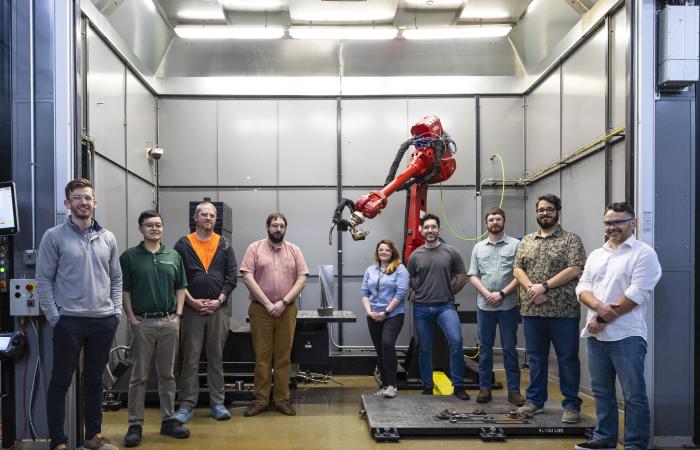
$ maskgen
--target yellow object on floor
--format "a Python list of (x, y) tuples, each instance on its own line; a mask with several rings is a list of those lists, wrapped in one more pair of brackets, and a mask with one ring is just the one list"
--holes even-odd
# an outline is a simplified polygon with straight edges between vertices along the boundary
[(438, 371), (433, 371), (433, 378), (434, 385), (433, 394), (436, 395), (450, 395), (454, 392), (451, 380), (449, 378), (444, 372)]

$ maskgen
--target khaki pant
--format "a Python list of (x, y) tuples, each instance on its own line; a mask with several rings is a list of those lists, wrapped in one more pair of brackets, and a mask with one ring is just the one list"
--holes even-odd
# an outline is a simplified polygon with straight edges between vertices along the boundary
[(199, 392), (199, 364), (202, 347), (204, 346), (207, 358), (207, 379), (211, 405), (224, 404), (224, 377), (222, 359), (223, 350), (230, 328), (228, 309), (225, 303), (213, 315), (201, 315), (193, 309), (186, 306), (183, 312), (183, 318), (181, 328), (181, 340), (182, 366), (180, 374), (180, 408), (192, 409), (196, 406)]
[(274, 390), (273, 394), (275, 403), (290, 400), (289, 381), (291, 373), (291, 362), (290, 358), (296, 324), (297, 308), (296, 303), (290, 304), (279, 318), (274, 318), (270, 316), (264, 306), (257, 302), (251, 302), (249, 313), (251, 328), (252, 341), (256, 359), (254, 378), (255, 399), (265, 405), (269, 403), (271, 385), (274, 376)]
[(173, 317), (142, 319), (140, 325), (130, 326), (133, 339), (131, 350), (133, 365), (129, 386), (128, 403), (128, 417), (129, 425), (137, 424), (142, 426), (144, 422), (144, 406), (146, 385), (153, 357), (155, 356), (158, 379), (158, 387), (161, 413), (163, 420), (173, 419), (176, 390), (176, 384), (174, 374), (174, 366), (178, 345), (179, 323)]

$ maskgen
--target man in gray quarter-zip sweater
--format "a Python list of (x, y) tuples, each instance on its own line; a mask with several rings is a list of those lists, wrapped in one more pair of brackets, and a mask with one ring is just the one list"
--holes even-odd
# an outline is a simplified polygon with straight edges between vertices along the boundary
[(49, 229), (44, 235), (40, 244), (36, 270), (37, 288), (40, 304), (48, 321), (53, 328), (53, 367), (47, 395), (47, 416), (51, 449), (67, 449), (67, 437), (64, 432), (65, 410), (65, 398), (79, 360), (80, 352), (84, 350), (83, 365), (83, 409), (86, 435), (77, 437), (83, 448), (109, 450), (118, 449), (101, 435), (102, 378), (112, 342), (121, 317), (122, 297), (122, 277), (116, 240), (113, 234), (99, 225), (93, 218), (96, 201), (91, 182), (86, 179), (77, 179), (67, 183), (64, 204), (71, 213), (65, 223)]

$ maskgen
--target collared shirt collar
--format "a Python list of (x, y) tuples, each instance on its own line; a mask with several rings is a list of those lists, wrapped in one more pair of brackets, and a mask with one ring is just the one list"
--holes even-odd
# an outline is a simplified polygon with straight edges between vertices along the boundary
[(557, 237), (561, 235), (562, 229), (560, 224), (556, 224), (557, 229), (554, 232), (546, 236), (542, 236), (541, 232), (541, 228), (539, 228), (537, 232), (535, 237), (538, 238), (545, 239), (551, 237)]
[(66, 222), (73, 226), (82, 234), (90, 234), (98, 231), (102, 228), (100, 224), (92, 216), (91, 221), (91, 225), (87, 230), (82, 230), (72, 219), (72, 215), (68, 215)]
[[(145, 247), (145, 244), (143, 240), (138, 244), (138, 246), (137, 247), (144, 252), (149, 253), (153, 253)], [(159, 243), (159, 249), (154, 253), (157, 254), (162, 253), (164, 249), (164, 246), (161, 241), (161, 243)]]
[[(636, 238), (633, 233), (629, 238), (618, 246), (618, 249), (624, 246), (626, 246), (632, 248), (636, 242)], [(603, 246), (604, 249), (608, 251), (615, 251), (611, 248), (610, 243), (608, 239)]]
[(505, 242), (507, 235), (504, 233), (498, 241), (494, 242), (491, 240), (491, 236), (489, 234), (489, 236), (486, 240), (486, 244), (495, 245), (496, 245), (502, 242)]

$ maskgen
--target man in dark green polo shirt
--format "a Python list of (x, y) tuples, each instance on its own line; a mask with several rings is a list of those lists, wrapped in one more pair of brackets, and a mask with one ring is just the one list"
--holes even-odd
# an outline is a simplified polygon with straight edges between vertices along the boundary
[(129, 385), (128, 406), (128, 431), (124, 438), (124, 446), (129, 447), (138, 446), (142, 438), (142, 429), (144, 421), (144, 402), (147, 379), (152, 359), (155, 354), (162, 421), (160, 433), (177, 438), (188, 438), (190, 433), (175, 417), (174, 408), (176, 389), (174, 366), (178, 345), (180, 322), (184, 305), (185, 289), (187, 285), (183, 263), (177, 252), (162, 245), (163, 220), (157, 211), (144, 211), (139, 217), (138, 221), (143, 240), (139, 245), (128, 249), (119, 257), (123, 275), (123, 305), (133, 338), (131, 349), (132, 358), (134, 362)]

